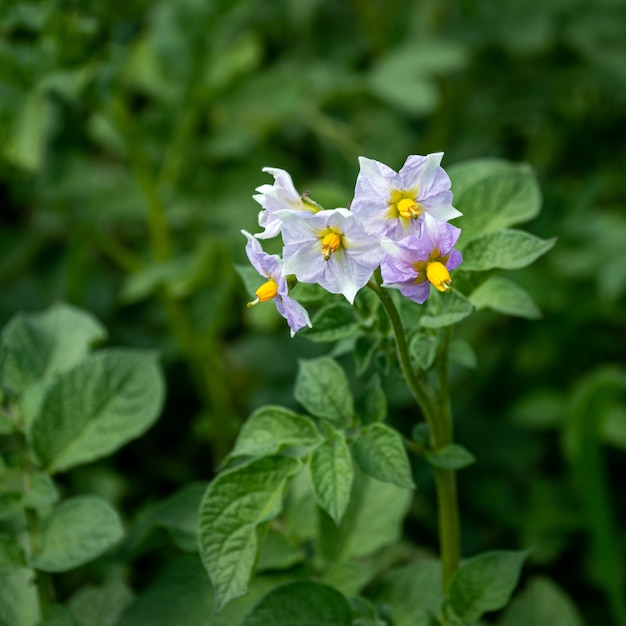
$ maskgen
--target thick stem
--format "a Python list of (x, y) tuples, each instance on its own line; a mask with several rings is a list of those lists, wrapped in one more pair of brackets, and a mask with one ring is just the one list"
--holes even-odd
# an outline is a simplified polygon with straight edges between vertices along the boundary
[[(380, 273), (376, 272), (375, 278), (368, 285), (378, 296), (389, 319), (395, 336), (398, 355), (402, 371), (408, 385), (422, 411), (430, 429), (432, 449), (436, 450), (453, 443), (453, 434), (449, 395), (449, 367), (448, 356), (451, 331), (446, 329), (438, 357), (437, 371), (438, 377), (438, 389), (437, 394), (418, 378), (411, 364), (405, 332), (400, 315), (389, 293), (380, 286)], [(455, 471), (434, 467), (434, 472), (438, 506), (438, 518), (442, 571), (442, 588), (446, 594), (452, 578), (458, 566), (460, 558), (460, 530)]]

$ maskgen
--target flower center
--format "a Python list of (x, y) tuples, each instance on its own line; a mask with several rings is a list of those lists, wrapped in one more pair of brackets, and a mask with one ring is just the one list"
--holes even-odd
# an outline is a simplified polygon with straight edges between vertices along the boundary
[(428, 279), (439, 291), (444, 292), (450, 288), (451, 278), (449, 273), (444, 264), (438, 261), (436, 261), (427, 263), (426, 275)]
[(273, 299), (277, 295), (278, 291), (278, 285), (273, 279), (269, 279), (268, 281), (263, 284), (256, 290), (255, 295), (258, 297), (253, 301), (248, 303), (247, 306), (251, 307), (259, 303), (266, 302)]
[(415, 201), (414, 199), (408, 198), (403, 198), (397, 202), (397, 208), (398, 214), (402, 217), (412, 219), (417, 219), (421, 212), (419, 205)]
[(322, 253), (327, 261), (329, 259), (331, 254), (339, 249), (341, 245), (341, 241), (340, 236), (336, 233), (331, 231), (324, 236), (321, 241), (322, 245)]

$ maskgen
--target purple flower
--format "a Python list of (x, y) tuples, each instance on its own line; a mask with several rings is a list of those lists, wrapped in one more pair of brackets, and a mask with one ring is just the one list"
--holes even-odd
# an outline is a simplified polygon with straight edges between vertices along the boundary
[(340, 208), (332, 210), (324, 210), (314, 214), (284, 211), (277, 214), (282, 222), (281, 228), (285, 245), (284, 250), (284, 268), (286, 273), (296, 275), (298, 281), (309, 283), (318, 283), (331, 293), (342, 294), (352, 304), (356, 294), (370, 279), (374, 271), (379, 265), (383, 254), (378, 237), (366, 233), (356, 216), (346, 209)]
[(255, 294), (257, 298), (252, 302), (248, 303), (248, 307), (271, 300), (275, 302), (278, 311), (287, 321), (290, 328), (292, 338), (297, 331), (306, 326), (311, 327), (311, 323), (307, 311), (296, 301), (288, 295), (288, 285), (283, 269), (283, 263), (278, 255), (270, 255), (264, 252), (259, 241), (246, 231), (242, 230), (247, 239), (246, 252), (252, 266), (264, 277), (268, 280), (258, 288)]
[(282, 169), (266, 167), (261, 170), (272, 175), (275, 181), (273, 185), (265, 184), (255, 190), (260, 193), (252, 196), (263, 208), (258, 217), (259, 225), (266, 230), (254, 236), (260, 239), (265, 239), (277, 236), (280, 232), (280, 219), (275, 215), (277, 211), (287, 210), (292, 211), (306, 211), (314, 213), (322, 209), (306, 195), (301, 195), (296, 191), (289, 173)]
[(459, 266), (462, 261), (461, 253), (453, 247), (460, 235), (460, 229), (444, 222), (438, 222), (432, 219), (425, 219), (421, 237), (411, 235), (399, 241), (383, 240), (382, 245), (387, 254), (382, 261), (381, 270), (384, 286), (398, 289), (403, 295), (421, 305), (430, 295), (430, 283), (440, 291), (449, 290), (451, 280), (449, 272)]
[(439, 152), (424, 156), (414, 155), (409, 156), (400, 171), (396, 172), (380, 162), (359, 156), (360, 170), (356, 183), (355, 194), (350, 210), (363, 221), (367, 231), (387, 237), (392, 240), (398, 241), (410, 235), (419, 235), (426, 216), (445, 222), (462, 214), (452, 206), (452, 196), (450, 179), (440, 164), (443, 153)]

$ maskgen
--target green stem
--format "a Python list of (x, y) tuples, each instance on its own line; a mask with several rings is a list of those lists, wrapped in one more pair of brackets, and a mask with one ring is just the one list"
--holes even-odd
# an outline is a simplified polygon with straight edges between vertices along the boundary
[[(405, 332), (400, 315), (388, 291), (380, 286), (381, 280), (379, 269), (368, 285), (377, 294), (390, 321), (395, 337), (400, 366), (407, 383), (423, 413), (430, 429), (432, 449), (436, 450), (453, 443), (453, 434), (449, 395), (448, 353), (451, 331), (446, 329), (439, 355), (437, 371), (439, 380), (438, 393), (435, 395), (430, 387), (418, 378), (411, 364)], [(433, 467), (438, 505), (438, 518), (442, 571), (442, 588), (446, 594), (452, 578), (458, 567), (460, 556), (460, 530), (455, 471)]]
[[(22, 492), (25, 497), (30, 488), (29, 478), (32, 468), (28, 452), (28, 446), (25, 435), (21, 432), (15, 412), (10, 411), (15, 430), (13, 437), (18, 454), (20, 465), (20, 479)], [(44, 619), (50, 606), (55, 603), (55, 592), (52, 579), (48, 573), (36, 570), (35, 583), (39, 607), (40, 618)], [(26, 550), (30, 558), (38, 551), (39, 547), (37, 532), (38, 520), (36, 511), (27, 507), (24, 512), (26, 524)]]

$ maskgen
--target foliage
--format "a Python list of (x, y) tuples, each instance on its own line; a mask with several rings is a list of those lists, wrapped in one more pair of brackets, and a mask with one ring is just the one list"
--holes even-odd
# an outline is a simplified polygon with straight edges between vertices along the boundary
[[(484, 623), (623, 624), (624, 500), (619, 480), (624, 471), (626, 424), (619, 365), (624, 360), (624, 7), (612, 0), (526, 3), (132, 0), (126, 3), (5, 0), (0, 8), (0, 321), (4, 327), (0, 413), (0, 623), (34, 625), (42, 619), (32, 585), (33, 566), (14, 539), (25, 516), (42, 520), (67, 501), (99, 497), (126, 531), (113, 549), (66, 572), (39, 573), (79, 624), (239, 624), (258, 601), (294, 576), (309, 580), (313, 544), (319, 585), (350, 597), (350, 609), (364, 623), (427, 624), (442, 604), (432, 584), (438, 550), (431, 467), (465, 468), (459, 476), (464, 556), (502, 548), (528, 550), (521, 590), (503, 614), (482, 617)], [(457, 206), (465, 212), (460, 244), (469, 263), (454, 274), (454, 293), (425, 307), (398, 304), (406, 321), (412, 363), (432, 379), (443, 329), (459, 321), (449, 348), (457, 449), (428, 450), (428, 434), (414, 427), (410, 395), (399, 377), (388, 323), (369, 289), (358, 294), (354, 309), (338, 298), (323, 300), (312, 285), (295, 286), (294, 296), (313, 311), (313, 328), (291, 339), (271, 307), (244, 308), (247, 295), (232, 267), (244, 263), (242, 228), (256, 232), (255, 187), (268, 182), (263, 166), (285, 167), (324, 206), (344, 206), (350, 200), (359, 154), (396, 166), (408, 154), (444, 151)], [(282, 515), (256, 527), (263, 547), (249, 593), (213, 616), (213, 595), (200, 559), (196, 556), (196, 509), (219, 464), (236, 473), (254, 456), (302, 458), (319, 447), (338, 465), (344, 440), (385, 421), (424, 459), (410, 463), (415, 491), (370, 477), (355, 463), (351, 495), (346, 506), (347, 483), (324, 496), (311, 489), (304, 467), (288, 482)], [(354, 396), (338, 415), (319, 415), (293, 392), (299, 364), (333, 360)], [(168, 389), (137, 403), (162, 405), (162, 418), (149, 430), (153, 416), (118, 422), (159, 358)], [(523, 242), (527, 257), (557, 243), (530, 267), (496, 247), (487, 258), (478, 243)], [(104, 411), (90, 403), (104, 380), (126, 383), (128, 390)], [(29, 445), (27, 484), (20, 484), (17, 446)], [(83, 399), (66, 408), (81, 414), (66, 421), (62, 399), (69, 386)], [(318, 542), (316, 501), (327, 503), (328, 515), (319, 517), (330, 538)], [(120, 371), (120, 348), (91, 349), (109, 333), (110, 345), (127, 345)], [(47, 622), (73, 623), (65, 611), (51, 607)], [(276, 434), (264, 440), (258, 437), (272, 423)]]

